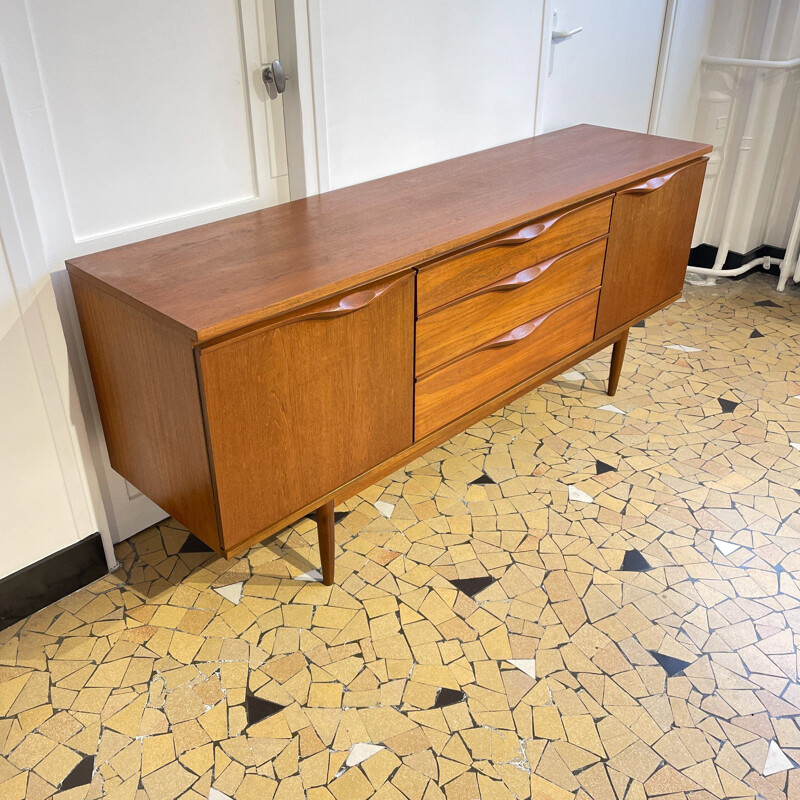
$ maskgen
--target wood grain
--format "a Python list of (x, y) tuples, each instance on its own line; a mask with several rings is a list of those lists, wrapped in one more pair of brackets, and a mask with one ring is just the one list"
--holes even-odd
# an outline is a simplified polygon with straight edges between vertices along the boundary
[(212, 548), (220, 550), (220, 544), (194, 357), (190, 340), (171, 327), (155, 322), (149, 316), (72, 275), (71, 281), (111, 464), (114, 469)]
[(215, 475), (224, 548), (230, 549), (286, 515), (300, 509), (409, 445), (412, 439), (413, 378), (414, 274), (408, 273), (370, 289), (373, 299), (346, 314), (317, 315), (331, 304), (301, 312), (297, 320), (201, 351), (199, 357)]
[(557, 307), (600, 285), (606, 244), (603, 238), (502, 278), (464, 299), (438, 309), (419, 318), (416, 330), (416, 373), (418, 377), (447, 362), (455, 359), (494, 337), (544, 312)]
[(595, 290), (497, 338), (450, 364), (417, 381), (415, 393), (415, 438), (421, 438), (519, 383), (526, 378), (592, 341), (599, 290)]
[(96, 283), (202, 342), (273, 316), (353, 289), (533, 219), (611, 192), (709, 152), (707, 145), (585, 125), (581, 125), (370, 182), (69, 261), (68, 270)]
[[(438, 307), (473, 293), (518, 270), (521, 270), (608, 233), (613, 198), (607, 197), (589, 204), (552, 215), (489, 239), (443, 260), (421, 267), (418, 277), (418, 314), (423, 315)], [(521, 231), (534, 231), (535, 235), (528, 239), (519, 236)], [(518, 242), (509, 246), (508, 241)]]
[(598, 311), (596, 335), (600, 336), (653, 307), (681, 290), (685, 276), (706, 164), (703, 159), (622, 190), (615, 198), (603, 277), (603, 285)]

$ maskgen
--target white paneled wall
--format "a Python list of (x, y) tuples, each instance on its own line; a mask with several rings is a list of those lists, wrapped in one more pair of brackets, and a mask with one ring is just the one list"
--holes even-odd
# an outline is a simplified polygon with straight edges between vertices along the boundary
[(200, 4), (187, 0), (139, 0), (129, 3), (102, 0), (38, 1), (28, 5), (31, 31), (71, 226), (76, 242), (229, 203), (251, 199), (256, 193), (256, 176), (250, 149), (248, 90), (242, 79), (242, 49), (234, 0), (207, 0)]
[(166, 515), (110, 468), (63, 262), (67, 258), (267, 206), (289, 199), (281, 98), (269, 98), (260, 77), (262, 65), (278, 57), (274, 0), (141, 0), (77, 0), (73, 2), (0, 0), (0, 229), (9, 263), (0, 269), (2, 284), (0, 319), (8, 331), (0, 349), (2, 451), (0, 463), (0, 578), (100, 529), (111, 559), (111, 544)]

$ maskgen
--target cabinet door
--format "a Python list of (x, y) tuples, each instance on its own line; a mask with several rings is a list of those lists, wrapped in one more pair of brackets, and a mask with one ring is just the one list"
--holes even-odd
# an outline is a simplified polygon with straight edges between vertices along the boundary
[(299, 510), (411, 444), (413, 417), (414, 276), (407, 274), (308, 308), (277, 325), (202, 350), (199, 357), (224, 547), (228, 550)]
[(600, 336), (626, 323), (679, 293), (683, 285), (705, 169), (705, 160), (680, 167), (619, 191), (614, 199), (597, 321), (596, 336)]

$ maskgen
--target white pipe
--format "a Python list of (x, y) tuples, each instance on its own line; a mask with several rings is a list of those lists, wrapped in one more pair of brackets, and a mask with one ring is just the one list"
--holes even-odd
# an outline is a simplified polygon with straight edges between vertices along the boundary
[[(766, 270), (771, 264), (781, 264), (783, 259), (767, 256), (761, 256), (739, 266), (738, 268), (726, 270), (722, 273), (721, 277), (733, 277), (741, 275), (758, 266), (762, 266)], [(694, 274), (706, 275), (713, 277), (720, 277), (719, 271), (713, 268), (690, 266), (687, 267), (687, 272)]]
[[(730, 195), (730, 200), (723, 227), (721, 241), (713, 268), (715, 272), (722, 272), (731, 244), (731, 239), (748, 170), (749, 158), (760, 110), (762, 82), (761, 75), (757, 72), (739, 148), (739, 157), (736, 164)], [(761, 59), (765, 59), (771, 52), (777, 29), (781, 0), (771, 0), (770, 7), (760, 53)]]
[(750, 67), (762, 69), (778, 69), (776, 70), (791, 69), (800, 66), (800, 57), (786, 60), (771, 60), (757, 59), (735, 58), (719, 56), (705, 55), (702, 59), (703, 63), (722, 66)]

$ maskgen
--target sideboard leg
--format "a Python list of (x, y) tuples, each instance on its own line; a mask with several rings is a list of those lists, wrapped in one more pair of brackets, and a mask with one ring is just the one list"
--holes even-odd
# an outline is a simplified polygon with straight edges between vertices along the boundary
[(319, 547), (323, 579), (323, 584), (329, 586), (334, 584), (334, 574), (335, 526), (334, 503), (332, 499), (317, 509), (317, 524)]
[(628, 331), (627, 328), (620, 338), (615, 342), (613, 346), (607, 392), (609, 396), (614, 396), (616, 393), (621, 372), (628, 338)]

